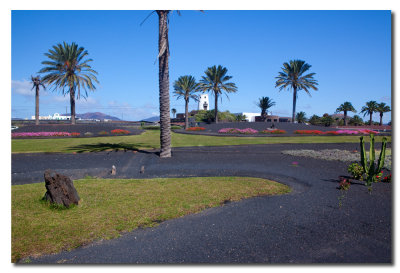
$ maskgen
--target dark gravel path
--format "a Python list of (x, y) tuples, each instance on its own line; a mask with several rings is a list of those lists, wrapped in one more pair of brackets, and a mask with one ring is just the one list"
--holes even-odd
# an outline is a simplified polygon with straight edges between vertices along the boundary
[[(32, 263), (175, 263), (325, 263), (392, 263), (392, 185), (384, 183), (374, 184), (373, 194), (369, 195), (365, 186), (353, 183), (340, 209), (338, 199), (340, 192), (337, 188), (339, 175), (346, 175), (346, 163), (289, 156), (281, 154), (282, 149), (316, 149), (337, 148), (353, 150), (358, 148), (358, 144), (277, 144), (244, 146), (175, 148), (171, 159), (161, 159), (154, 153), (119, 152), (78, 154), (46, 154), (12, 155), (12, 184), (43, 181), (43, 171), (48, 167), (77, 178), (87, 175), (107, 177), (112, 165), (117, 166), (117, 177), (126, 178), (180, 177), (185, 176), (252, 176), (272, 179), (290, 185), (293, 189), (292, 194), (272, 197), (259, 197), (231, 203), (196, 214), (163, 222), (157, 227), (137, 230), (113, 240), (99, 242), (68, 252), (32, 259)], [(292, 161), (299, 162), (298, 166), (293, 166)], [(146, 171), (140, 174), (141, 165)]]

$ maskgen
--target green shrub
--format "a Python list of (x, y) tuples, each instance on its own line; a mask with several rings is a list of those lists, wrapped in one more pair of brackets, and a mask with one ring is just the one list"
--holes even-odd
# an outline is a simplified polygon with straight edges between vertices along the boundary
[(110, 134), (106, 131), (101, 131), (97, 134), (102, 135), (108, 135)]
[(362, 181), (363, 180), (364, 170), (362, 166), (357, 163), (353, 163), (349, 165), (348, 170), (349, 174), (355, 179)]
[(173, 125), (172, 124), (171, 129), (182, 129), (182, 127), (177, 125)]
[(142, 126), (142, 129), (147, 130), (160, 130), (160, 126), (156, 125), (150, 125), (148, 126)]

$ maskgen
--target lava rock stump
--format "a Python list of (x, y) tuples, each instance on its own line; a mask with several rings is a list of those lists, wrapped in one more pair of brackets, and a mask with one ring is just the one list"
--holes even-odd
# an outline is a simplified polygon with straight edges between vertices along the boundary
[(73, 184), (73, 181), (68, 177), (50, 170), (46, 170), (44, 174), (45, 184), (47, 191), (42, 199), (44, 199), (52, 203), (56, 203), (68, 207), (72, 204), (78, 205), (80, 198)]

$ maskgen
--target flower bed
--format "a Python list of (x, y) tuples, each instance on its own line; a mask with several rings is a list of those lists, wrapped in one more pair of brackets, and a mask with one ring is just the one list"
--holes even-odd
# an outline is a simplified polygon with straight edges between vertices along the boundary
[(312, 134), (319, 135), (323, 134), (323, 132), (318, 130), (297, 130), (293, 133), (298, 134)]
[(273, 130), (266, 130), (260, 131), (260, 133), (265, 134), (283, 134), (288, 133), (285, 130), (277, 129)]
[(121, 129), (115, 129), (110, 131), (112, 132), (110, 133), (114, 134), (123, 135), (130, 134), (130, 131)]
[(338, 135), (340, 134), (336, 131), (328, 131), (323, 133), (326, 135)]
[(191, 127), (185, 130), (188, 131), (202, 131), (206, 129), (203, 127)]
[(358, 130), (341, 130), (335, 131), (339, 134), (346, 135), (354, 135), (363, 134), (368, 135), (372, 133), (373, 134), (378, 134), (378, 132), (366, 129), (360, 129)]
[(218, 133), (233, 134), (257, 134), (258, 132), (257, 130), (250, 128), (243, 129), (233, 128), (223, 128), (218, 131)]
[(297, 130), (293, 133), (297, 134), (318, 135), (357, 135), (362, 134), (369, 135), (370, 133), (374, 134), (378, 134), (378, 132), (366, 129), (361, 129), (359, 130), (346, 130), (328, 131), (324, 132), (317, 130)]
[(80, 134), (81, 133), (72, 132), (74, 133), (64, 132), (23, 132), (21, 133), (11, 133), (12, 137), (49, 137), (68, 136), (79, 136)]

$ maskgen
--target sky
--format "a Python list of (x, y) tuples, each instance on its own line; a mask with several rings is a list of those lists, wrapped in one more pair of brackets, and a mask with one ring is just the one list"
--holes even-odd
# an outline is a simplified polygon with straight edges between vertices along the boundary
[[(220, 111), (241, 112), (261, 112), (256, 103), (260, 97), (267, 96), (277, 103), (270, 110), (274, 115), (291, 116), (292, 106), (292, 90), (280, 91), (275, 86), (276, 78), (284, 63), (294, 59), (301, 59), (311, 65), (310, 72), (316, 73), (314, 77), (319, 82), (318, 91), (311, 91), (311, 97), (303, 91), (299, 92), (296, 111), (305, 111), (308, 117), (314, 114), (321, 116), (325, 113), (333, 114), (339, 105), (350, 100), (358, 114), (367, 101), (373, 100), (391, 105), (391, 10), (359, 11), (278, 11), (257, 10), (205, 11), (182, 10), (180, 16), (174, 11), (170, 16), (169, 32), (170, 52), (170, 92), (171, 108), (176, 108), (178, 113), (184, 112), (184, 100), (173, 97), (173, 82), (183, 75), (192, 75), (199, 81), (207, 68), (214, 65), (222, 65), (228, 69), (228, 73), (238, 88), (237, 93), (222, 97), (218, 106)], [(156, 61), (158, 46), (158, 18), (156, 13), (151, 14), (145, 22), (140, 24), (151, 12), (147, 10), (95, 11), (45, 11), (13, 10), (11, 14), (11, 118), (31, 118), (34, 114), (35, 100), (30, 78), (44, 66), (40, 63), (46, 60), (45, 54), (52, 46), (65, 41), (69, 43), (74, 42), (86, 49), (93, 60), (92, 68), (98, 72), (99, 83), (95, 92), (90, 92), (87, 99), (77, 100), (76, 113), (101, 112), (126, 120), (140, 120), (159, 114), (158, 91), (158, 65)], [(40, 96), (40, 115), (70, 112), (69, 97), (48, 87)], [(385, 113), (383, 119), (384, 123), (391, 121), (391, 113)], [(197, 103), (190, 101), (189, 110), (197, 110)], [(214, 100), (210, 95), (210, 106), (214, 109)], [(379, 122), (379, 114), (374, 114), (374, 120)]]

